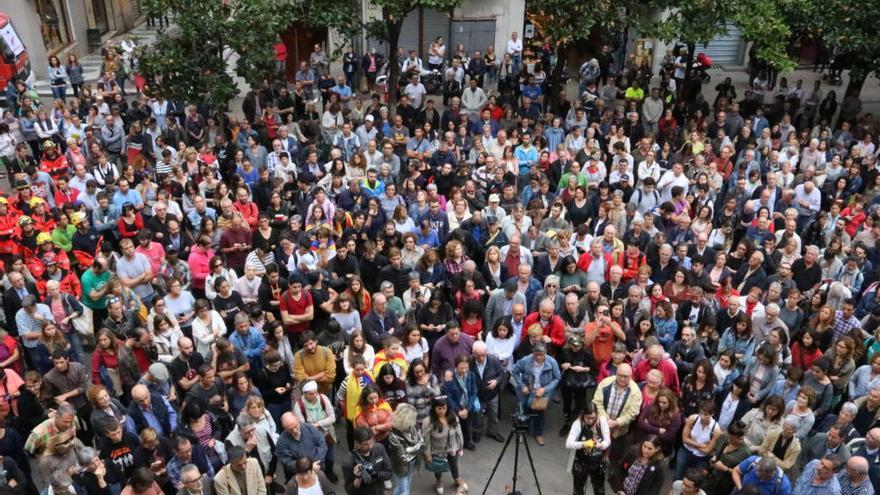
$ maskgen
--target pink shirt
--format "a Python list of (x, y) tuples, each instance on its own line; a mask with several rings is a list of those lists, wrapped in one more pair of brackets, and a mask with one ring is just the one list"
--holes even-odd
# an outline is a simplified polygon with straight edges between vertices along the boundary
[(135, 250), (135, 251), (146, 256), (150, 263), (153, 274), (158, 274), (161, 263), (165, 260), (165, 252), (163, 246), (157, 242), (151, 242), (148, 249), (138, 245)]

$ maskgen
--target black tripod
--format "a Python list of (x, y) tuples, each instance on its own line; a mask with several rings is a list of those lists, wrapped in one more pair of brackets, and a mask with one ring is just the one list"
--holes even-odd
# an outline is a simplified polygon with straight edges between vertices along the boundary
[[(514, 456), (514, 461), (512, 483), (512, 494), (517, 494), (516, 490), (518, 475), (518, 468), (520, 448), (521, 443), (524, 446), (531, 470), (533, 474), (537, 490), (538, 495), (542, 495), (542, 492), (528, 443), (527, 425), (521, 425), (519, 426), (515, 423), (502, 449), (483, 490), (481, 495), (485, 495), (500, 464), (511, 441), (515, 441)], [(525, 429), (521, 426), (525, 426)]]

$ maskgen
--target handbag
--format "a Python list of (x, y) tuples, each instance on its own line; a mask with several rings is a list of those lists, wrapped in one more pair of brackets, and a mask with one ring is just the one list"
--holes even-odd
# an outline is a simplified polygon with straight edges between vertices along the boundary
[(533, 411), (546, 411), (549, 401), (548, 397), (544, 396), (545, 397), (537, 397), (533, 398), (529, 406)]
[(573, 389), (584, 389), (596, 386), (595, 378), (589, 372), (579, 373), (568, 370), (563, 377), (563, 384), (566, 388)]
[(426, 463), (425, 468), (429, 471), (436, 474), (444, 473), (449, 471), (449, 465), (447, 457), (444, 455), (435, 455), (431, 457), (431, 461)]
[(76, 318), (70, 321), (72, 328), (80, 335), (89, 337), (93, 335), (93, 317), (92, 310), (84, 305), (82, 314)]

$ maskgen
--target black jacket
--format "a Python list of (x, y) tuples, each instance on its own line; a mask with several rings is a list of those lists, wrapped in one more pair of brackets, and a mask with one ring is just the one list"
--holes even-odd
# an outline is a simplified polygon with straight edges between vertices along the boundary
[[(381, 443), (376, 443), (372, 448), (369, 456), (362, 456), (353, 451), (349, 460), (345, 462), (342, 469), (345, 489), (346, 493), (350, 495), (382, 495), (384, 492), (384, 483), (392, 478), (392, 472), (390, 458), (384, 447)], [(369, 472), (369, 477), (370, 481), (362, 483), (359, 487), (355, 487), (354, 482), (357, 476), (354, 473), (354, 467), (358, 465), (364, 465), (365, 462), (374, 465)]]
[[(497, 357), (493, 355), (487, 355), (485, 367), (481, 376), (475, 359), (471, 358), (470, 367), (476, 377), (479, 378), (478, 383), (478, 396), (481, 401), (487, 401), (496, 397), (508, 381), (509, 375), (507, 371), (501, 364)], [(494, 389), (487, 388), (487, 383), (492, 380), (496, 380), (496, 385)]]
[(386, 310), (382, 320), (375, 311), (370, 311), (363, 319), (362, 325), (366, 340), (375, 349), (382, 349), (384, 339), (397, 334), (399, 329), (399, 323), (393, 312)]
[[(15, 320), (16, 314), (21, 307), (21, 299), (15, 289), (11, 287), (3, 293), (3, 307), (7, 328), (9, 332), (13, 337), (18, 336), (17, 326)], [(39, 302), (40, 297), (36, 285), (25, 281), (25, 288), (28, 293), (36, 297)]]

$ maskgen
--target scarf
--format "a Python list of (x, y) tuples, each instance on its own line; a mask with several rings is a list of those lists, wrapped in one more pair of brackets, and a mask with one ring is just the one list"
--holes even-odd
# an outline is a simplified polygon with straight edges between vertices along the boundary
[[(346, 420), (347, 419), (353, 422), (359, 412), (358, 402), (360, 397), (363, 386), (360, 381), (353, 373), (347, 377), (345, 401), (344, 407)], [(364, 381), (364, 385), (374, 383), (374, 379), (370, 371), (366, 371), (362, 377)]]
[(374, 359), (373, 376), (377, 376), (383, 365), (389, 363), (394, 367), (396, 375), (400, 378), (405, 378), (408, 368), (408, 363), (406, 360), (404, 355), (399, 353), (398, 354), (388, 355), (386, 350), (382, 350), (377, 353)]
[(372, 413), (378, 413), (378, 411), (383, 410), (387, 411), (390, 415), (393, 411), (389, 403), (380, 396), (379, 403), (374, 406), (363, 409), (359, 406), (355, 406), (356, 412), (355, 417), (362, 414), (366, 415)]

